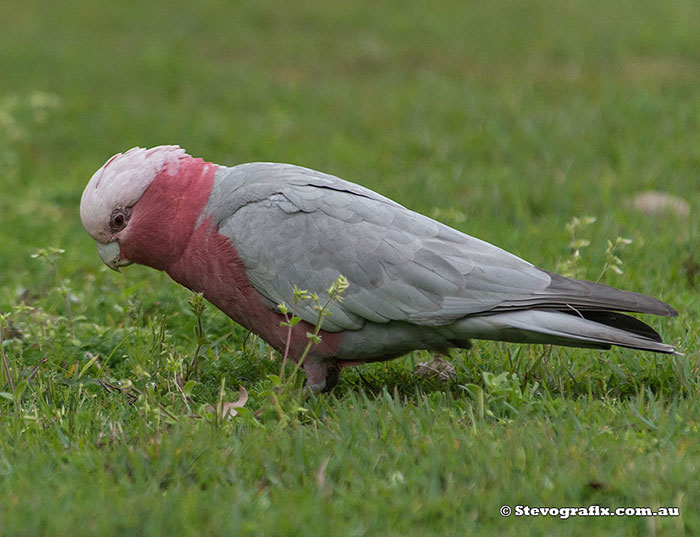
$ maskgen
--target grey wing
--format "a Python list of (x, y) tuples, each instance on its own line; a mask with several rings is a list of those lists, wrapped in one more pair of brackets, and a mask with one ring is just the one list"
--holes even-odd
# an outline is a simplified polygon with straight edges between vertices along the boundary
[[(283, 302), (292, 305), (294, 286), (324, 295), (325, 291), (341, 273), (351, 283), (341, 303), (336, 304), (324, 322), (324, 329), (334, 331), (358, 329), (367, 321), (381, 323), (396, 320), (431, 326), (447, 325), (464, 316), (506, 307), (513, 301), (527, 301), (547, 288), (553, 280), (549, 274), (517, 257), (481, 240), (471, 237), (403, 207), (371, 191), (331, 176), (293, 166), (257, 163), (226, 169), (217, 186), (220, 191), (212, 198), (210, 213), (214, 215), (221, 233), (230, 238), (246, 268), (250, 281), (272, 308)], [(297, 312), (305, 321), (314, 322), (317, 315), (311, 303), (303, 302)]]

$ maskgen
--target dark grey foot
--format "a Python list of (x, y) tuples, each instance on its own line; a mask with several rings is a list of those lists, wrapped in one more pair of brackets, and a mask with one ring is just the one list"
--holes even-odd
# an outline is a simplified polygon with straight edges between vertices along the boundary
[(306, 360), (303, 366), (307, 376), (307, 384), (310, 389), (315, 392), (320, 393), (330, 392), (338, 383), (340, 372), (340, 367), (333, 361), (327, 361), (311, 357)]

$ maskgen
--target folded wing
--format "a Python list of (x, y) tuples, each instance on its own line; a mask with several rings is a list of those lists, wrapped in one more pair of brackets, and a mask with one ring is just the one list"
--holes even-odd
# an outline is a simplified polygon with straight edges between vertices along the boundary
[[(255, 163), (222, 170), (210, 202), (209, 213), (221, 232), (230, 238), (246, 268), (251, 282), (273, 309), (281, 302), (292, 303), (294, 286), (322, 294), (341, 273), (351, 284), (342, 301), (334, 306), (332, 313), (324, 322), (324, 329), (335, 331), (360, 329), (366, 322), (383, 323), (397, 320), (425, 326), (446, 326), (464, 317), (534, 309), (567, 310), (585, 316), (597, 311), (625, 311), (675, 315), (673, 308), (655, 299), (594, 283), (568, 279), (545, 271), (495, 246), (457, 231), (360, 186), (319, 172), (285, 164)], [(313, 323), (317, 315), (311, 303), (303, 302), (297, 312), (304, 319)]]

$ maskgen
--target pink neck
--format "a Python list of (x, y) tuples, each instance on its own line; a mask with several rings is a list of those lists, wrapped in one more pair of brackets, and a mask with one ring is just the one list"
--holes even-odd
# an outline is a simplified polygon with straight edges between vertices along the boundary
[(195, 225), (207, 202), (218, 166), (199, 159), (187, 156), (180, 159), (177, 175), (169, 175), (164, 168), (152, 182), (132, 210), (131, 221), (124, 233), (119, 238), (122, 257), (137, 263), (164, 270), (182, 255), (194, 230)]

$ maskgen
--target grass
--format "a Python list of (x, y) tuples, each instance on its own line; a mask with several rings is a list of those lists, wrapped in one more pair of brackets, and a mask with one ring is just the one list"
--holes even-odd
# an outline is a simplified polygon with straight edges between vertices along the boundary
[[(694, 1), (555, 2), (540, 0), (467, 3), (448, 0), (428, 9), (420, 2), (284, 3), (273, 0), (232, 4), (221, 1), (150, 3), (136, 1), (55, 4), (31, 1), (0, 4), (3, 25), (0, 88), (0, 311), (3, 315), (2, 349), (15, 391), (0, 373), (0, 535), (554, 535), (692, 535), (700, 532), (698, 477), (700, 470), (698, 321), (700, 125), (700, 9)], [(103, 267), (77, 216), (81, 191), (92, 173), (116, 151), (176, 142), (194, 155), (225, 164), (262, 160), (294, 162), (349, 178), (551, 270), (571, 256), (566, 224), (578, 215), (598, 218), (583, 231), (590, 242), (577, 266), (583, 277), (596, 279), (606, 262), (607, 240), (622, 236), (634, 240), (621, 252), (623, 276), (607, 271), (606, 283), (662, 297), (682, 313), (678, 319), (652, 321), (686, 356), (669, 358), (619, 349), (607, 352), (477, 342), (470, 352), (454, 352), (455, 378), (447, 383), (415, 373), (415, 364), (431, 358), (422, 352), (388, 363), (347, 371), (335, 393), (303, 399), (295, 388), (280, 391), (281, 414), (269, 405), (280, 358), (209, 305), (200, 316), (204, 333), (199, 335), (188, 292), (152, 270), (133, 266), (117, 276)], [(502, 518), (500, 506), (679, 506), (678, 518)], [(682, 196), (691, 206), (690, 217), (637, 214), (624, 200), (647, 188)], [(232, 421), (219, 419), (205, 407), (236, 399), (239, 385), (249, 391), (248, 403)], [(177, 380), (197, 352), (203, 357), (196, 375), (184, 394)]]

